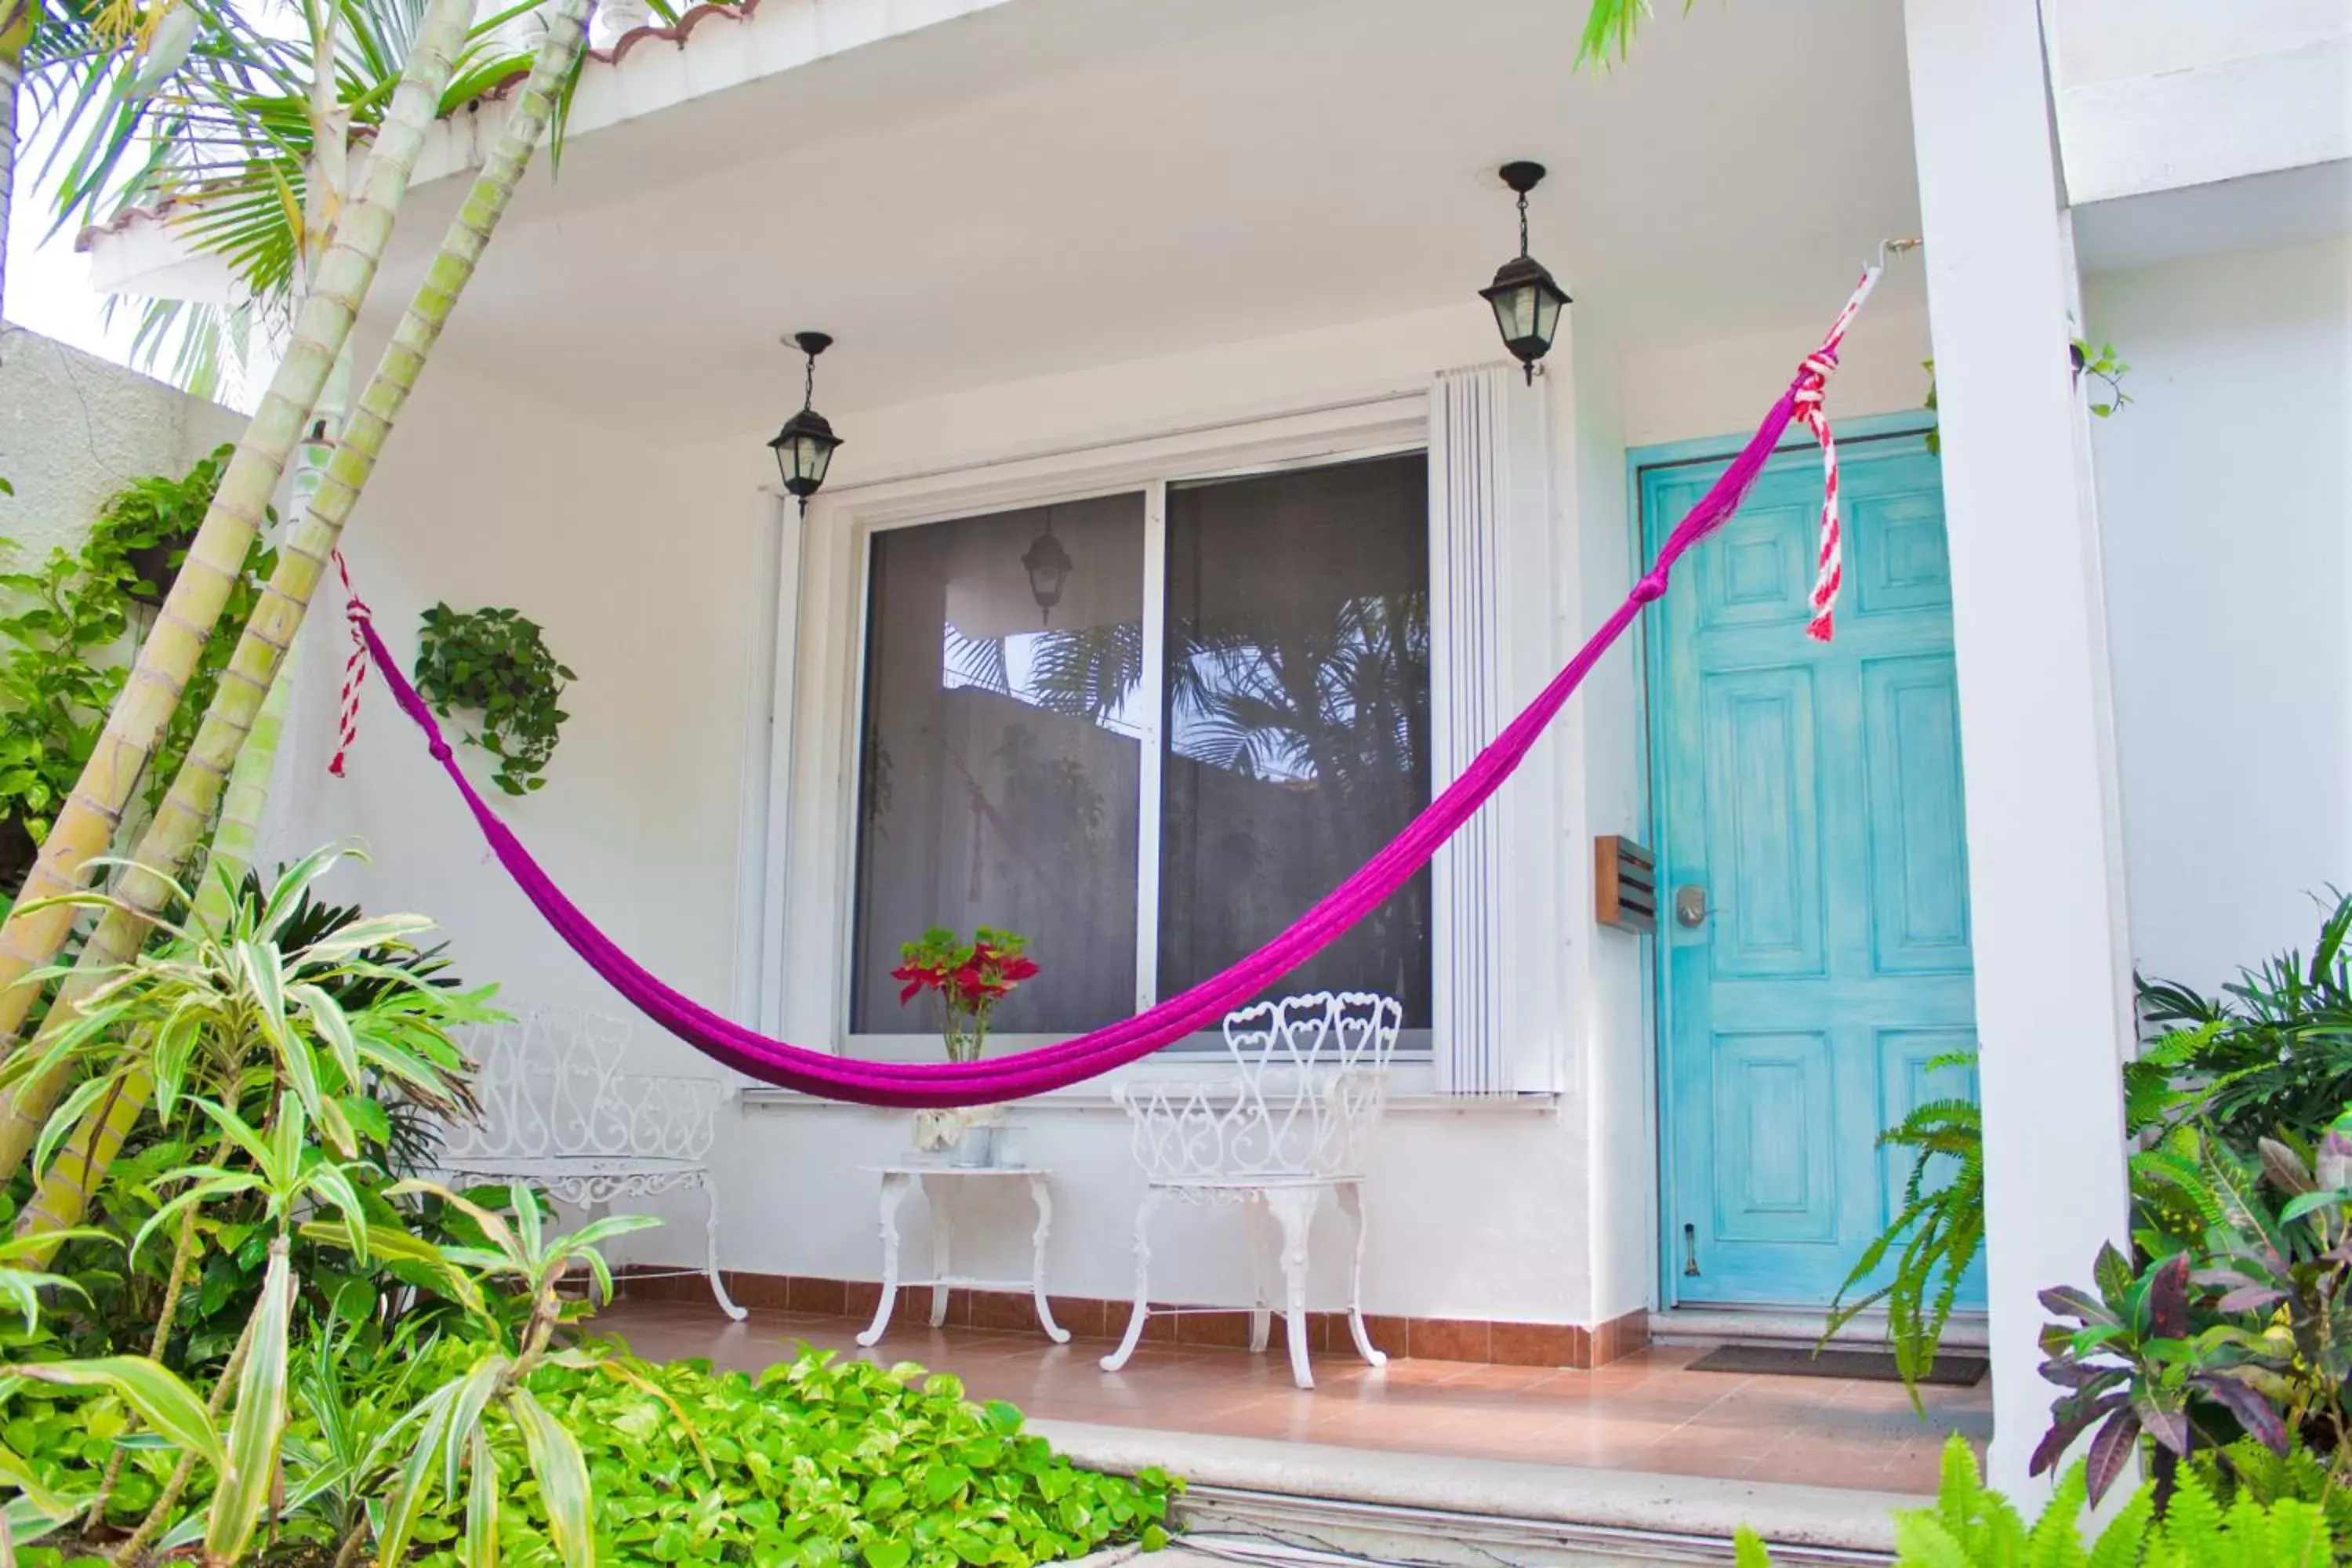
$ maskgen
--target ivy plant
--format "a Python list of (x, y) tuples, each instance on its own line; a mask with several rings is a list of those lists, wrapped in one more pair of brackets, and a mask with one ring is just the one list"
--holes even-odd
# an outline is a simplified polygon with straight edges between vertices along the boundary
[[(2078, 386), (2086, 374), (2104, 388), (2095, 389), (2086, 406), (2095, 417), (2107, 418), (2133, 401), (2122, 384), (2132, 367), (2119, 356), (2113, 343), (2094, 344), (2088, 340), (2076, 334), (2069, 337), (2069, 355), (2073, 376)], [(1938, 406), (1934, 359), (1921, 362), (1928, 375), (1928, 388), (1922, 407), (1933, 413)], [(1925, 444), (1928, 452), (1940, 454), (1940, 432), (1932, 427), (1925, 433)]]
[[(236, 447), (223, 443), (178, 479), (154, 476), (132, 481), (103, 505), (80, 553), (94, 595), (159, 605), (184, 561), (187, 543), (199, 531)], [(183, 700), (173, 708), (145, 777), (143, 794), (149, 810), (156, 808), (175, 779), (244, 628), (278, 560), (263, 535), (254, 540), (222, 610), (217, 634), (205, 640)], [(264, 521), (273, 530), (278, 515), (269, 508)]]
[(457, 710), (475, 715), (478, 728), (462, 738), (499, 759), (494, 782), (508, 795), (522, 795), (540, 789), (567, 714), (557, 705), (565, 686), (578, 678), (548, 649), (540, 626), (510, 607), (486, 607), (461, 613), (440, 602), (424, 612), (415, 683), (421, 696), (444, 718)]
[[(128, 669), (132, 603), (158, 587), (154, 562), (181, 548), (201, 523), (233, 448), (224, 445), (180, 478), (152, 477), (134, 480), (105, 503), (78, 552), (56, 547), (37, 567), (0, 574), (7, 611), (0, 616), (0, 889), (14, 888), (89, 758)], [(152, 811), (175, 777), (236, 640), (275, 563), (274, 553), (257, 540), (223, 611), (224, 635), (208, 639), (183, 701), (175, 708), (144, 780), (143, 797)]]
[(0, 875), (14, 883), (29, 866), (32, 852), (45, 839), (55, 813), (79, 777), (126, 675), (121, 662), (109, 657), (128, 626), (121, 596), (89, 573), (80, 559), (59, 547), (34, 570), (0, 574), (0, 588), (11, 602), (11, 613), (0, 617), (0, 812), (6, 816), (11, 843), (0, 850)]
[(113, 576), (129, 597), (149, 604), (160, 604), (177, 575), (235, 448), (225, 445), (196, 463), (184, 477), (151, 476), (131, 481), (105, 501), (90, 531), (88, 552), (121, 570)]

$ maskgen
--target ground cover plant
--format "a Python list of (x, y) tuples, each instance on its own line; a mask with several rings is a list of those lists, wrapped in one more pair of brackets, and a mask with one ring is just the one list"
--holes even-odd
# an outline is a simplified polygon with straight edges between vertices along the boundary
[[(689, 1361), (658, 1364), (634, 1359), (618, 1342), (590, 1341), (528, 1378), (535, 1405), (578, 1445), (586, 1552), (599, 1564), (761, 1563), (921, 1568), (992, 1564), (1013, 1568), (1074, 1558), (1114, 1542), (1162, 1545), (1173, 1480), (1150, 1471), (1130, 1480), (1082, 1470), (1032, 1435), (1011, 1405), (971, 1403), (953, 1376), (806, 1353), (752, 1376)], [(477, 1351), (465, 1338), (311, 1336), (292, 1360), (278, 1507), (247, 1555), (254, 1561), (383, 1561), (370, 1514), (405, 1519), (405, 1559), (423, 1565), (585, 1562), (559, 1541), (529, 1440), (514, 1421), (490, 1420), (478, 1448), (468, 1441), (457, 1486), (436, 1472), (409, 1515), (404, 1508), (418, 1396), (461, 1375)], [(131, 1403), (26, 1381), (8, 1391), (0, 1415), (11, 1471), (30, 1482), (19, 1497), (61, 1502), (85, 1500), (132, 1425)], [(127, 1518), (166, 1483), (174, 1455), (161, 1446), (136, 1449), (115, 1512)], [(60, 1531), (17, 1549), (24, 1568), (60, 1568), (77, 1557), (120, 1550), (101, 1534), (60, 1542)], [(188, 1489), (180, 1523), (158, 1537), (163, 1549), (183, 1545), (209, 1516), (216, 1476)], [(496, 1476), (497, 1503), (475, 1503), (475, 1476)], [(490, 1509), (486, 1534), (470, 1525), (478, 1505)]]
[[(1081, 1471), (1025, 1431), (1015, 1409), (968, 1402), (953, 1377), (806, 1354), (752, 1378), (697, 1363), (649, 1363), (593, 1331), (594, 1304), (611, 1295), (603, 1246), (651, 1220), (620, 1215), (560, 1233), (545, 1197), (527, 1186), (455, 1193), (415, 1176), (436, 1124), (471, 1114), (463, 1027), (495, 1018), (488, 991), (457, 983), (417, 916), (369, 916), (320, 897), (314, 885), (352, 854), (331, 847), (265, 885), (251, 877), (222, 894), (220, 918), (182, 889), (147, 948), (86, 994), (74, 1026), (0, 1065), (0, 1089), (45, 1072), (72, 1079), (9, 1195), (20, 1234), (0, 1255), (0, 1486), (9, 1549), (36, 1568), (96, 1556), (127, 1567), (181, 1552), (214, 1564), (499, 1563), (865, 1563), (876, 1568), (1025, 1567), (1120, 1542), (1160, 1544), (1173, 1481), (1153, 1472), (1129, 1480)], [(138, 1107), (114, 1158), (99, 1144), (123, 1105)], [(42, 1218), (65, 1207), (89, 1218), (69, 1230)]]

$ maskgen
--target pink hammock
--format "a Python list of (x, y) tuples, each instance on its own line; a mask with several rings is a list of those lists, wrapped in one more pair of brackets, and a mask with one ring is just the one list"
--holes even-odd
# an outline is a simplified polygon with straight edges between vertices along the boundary
[[(1827, 641), (1841, 566), (1835, 450), (1822, 399), (1843, 336), (1879, 277), (1869, 268), (1828, 334), (1728, 468), (1677, 526), (1626, 599), (1538, 696), (1395, 839), (1265, 946), (1223, 972), (1129, 1019), (1043, 1047), (970, 1063), (891, 1063), (844, 1058), (773, 1040), (730, 1021), (665, 984), (614, 944), (562, 892), (469, 782), (431, 713), (394, 661), (355, 595), (348, 610), (356, 643), (344, 683), (341, 739), (349, 749), (366, 658), (379, 669), (400, 708), (425, 731), (430, 752), (459, 791), (498, 858), (551, 927), (586, 963), (646, 1016), (709, 1058), (757, 1079), (823, 1098), (880, 1106), (930, 1108), (999, 1103), (1064, 1088), (1134, 1061), (1213, 1023), (1318, 952), (1404, 883), (1508, 777), (1588, 672), (1649, 605), (1665, 592), (1671, 568), (1689, 549), (1731, 517), (1792, 420), (1811, 431), (1823, 453), (1825, 492), (1811, 635)], [(344, 753), (339, 750), (331, 769), (340, 775)]]

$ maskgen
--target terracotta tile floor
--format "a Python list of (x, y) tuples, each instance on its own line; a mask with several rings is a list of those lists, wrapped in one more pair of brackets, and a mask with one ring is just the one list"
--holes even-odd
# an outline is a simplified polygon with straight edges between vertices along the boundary
[(1990, 1432), (1990, 1386), (1923, 1389), (1928, 1420), (1914, 1415), (1899, 1384), (1824, 1378), (1709, 1373), (1687, 1370), (1697, 1351), (1655, 1347), (1591, 1373), (1399, 1359), (1376, 1371), (1346, 1353), (1318, 1357), (1314, 1392), (1295, 1389), (1280, 1355), (1147, 1342), (1120, 1374), (1103, 1374), (1096, 1362), (1109, 1345), (1087, 1339), (1057, 1348), (1037, 1334), (898, 1326), (870, 1352), (855, 1346), (860, 1321), (754, 1309), (745, 1323), (730, 1323), (707, 1303), (622, 1302), (596, 1321), (652, 1358), (699, 1357), (750, 1372), (790, 1356), (800, 1342), (885, 1362), (912, 1361), (961, 1376), (973, 1397), (1006, 1399), (1039, 1418), (1453, 1456), (1919, 1493), (1932, 1492), (1946, 1433), (1962, 1431), (1980, 1446)]

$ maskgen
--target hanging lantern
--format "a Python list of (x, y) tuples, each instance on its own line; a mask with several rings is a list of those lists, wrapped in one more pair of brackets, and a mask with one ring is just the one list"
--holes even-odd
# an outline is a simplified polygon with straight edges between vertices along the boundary
[(1040, 609), (1044, 624), (1050, 625), (1050, 613), (1057, 605), (1074, 564), (1066, 551), (1051, 530), (1051, 511), (1048, 508), (1044, 530), (1020, 559), (1027, 574), (1033, 596)]
[(802, 331), (789, 339), (806, 357), (803, 405), (768, 444), (775, 455), (784, 489), (798, 500), (804, 513), (808, 499), (824, 485), (834, 451), (843, 444), (824, 417), (813, 409), (814, 362), (834, 342), (827, 333)]
[(1572, 300), (1547, 269), (1528, 254), (1528, 194), (1547, 175), (1543, 164), (1521, 161), (1504, 164), (1498, 172), (1505, 184), (1517, 193), (1520, 253), (1497, 269), (1491, 286), (1479, 291), (1489, 303), (1507, 350), (1521, 362), (1530, 385), (1534, 366), (1548, 352), (1556, 335), (1562, 309)]

